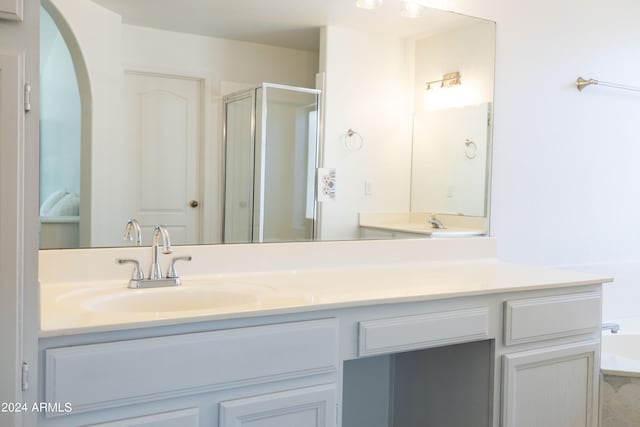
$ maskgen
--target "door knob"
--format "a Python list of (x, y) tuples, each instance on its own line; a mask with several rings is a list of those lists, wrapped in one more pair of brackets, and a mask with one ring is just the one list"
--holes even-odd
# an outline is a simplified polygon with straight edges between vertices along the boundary
[(190, 202), (190, 206), (193, 208), (195, 208), (199, 206), (199, 202), (196, 200), (191, 200)]

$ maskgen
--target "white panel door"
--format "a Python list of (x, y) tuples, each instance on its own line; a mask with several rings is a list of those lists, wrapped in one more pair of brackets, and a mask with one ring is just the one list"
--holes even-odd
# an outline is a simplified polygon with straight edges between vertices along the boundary
[(262, 395), (253, 397), (222, 402), (220, 404), (220, 427), (336, 427), (336, 385), (330, 384)]
[(201, 154), (202, 126), (202, 85), (200, 80), (169, 76), (132, 72), (127, 72), (125, 78), (125, 136), (128, 150), (134, 161), (128, 163), (135, 165), (122, 173), (127, 173), (129, 183), (125, 197), (132, 209), (128, 216), (139, 221), (145, 234), (145, 241), (149, 242), (151, 229), (157, 224), (166, 225), (170, 232), (174, 244), (200, 243)]

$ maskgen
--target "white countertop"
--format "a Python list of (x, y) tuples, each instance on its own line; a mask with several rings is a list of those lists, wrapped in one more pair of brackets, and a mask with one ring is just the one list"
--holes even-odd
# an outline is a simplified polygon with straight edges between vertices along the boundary
[[(474, 260), (394, 263), (378, 265), (314, 269), (310, 268), (259, 272), (228, 273), (213, 275), (184, 275), (182, 287), (128, 290), (126, 280), (44, 283), (41, 290), (42, 310), (41, 337), (97, 332), (224, 319), (296, 313), (338, 308), (463, 297), (476, 295), (585, 285), (609, 282), (609, 278), (582, 273), (509, 264), (490, 258), (482, 258)], [(191, 292), (205, 295), (195, 310), (155, 311), (148, 307), (141, 311), (128, 311), (126, 304), (118, 305), (119, 300), (152, 298), (168, 296), (174, 303)], [(238, 293), (247, 298), (231, 298), (232, 303), (215, 307), (215, 295), (232, 296)], [(212, 307), (206, 307), (206, 294), (211, 289)]]

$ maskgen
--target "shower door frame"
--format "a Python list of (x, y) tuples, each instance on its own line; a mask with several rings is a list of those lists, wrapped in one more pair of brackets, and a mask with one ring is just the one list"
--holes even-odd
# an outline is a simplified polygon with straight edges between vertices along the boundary
[[(255, 172), (255, 155), (256, 133), (256, 92), (258, 88), (252, 88), (230, 94), (223, 97), (223, 118), (222, 123), (223, 127), (222, 142), (222, 150), (223, 154), (221, 163), (223, 172), (222, 177), (222, 191), (221, 206), (222, 210), (221, 221), (221, 243), (225, 243), (226, 219), (227, 174), (227, 152), (228, 148), (227, 143), (227, 106), (229, 103), (249, 98), (251, 99), (251, 115), (250, 132), (251, 136), (250, 151), (250, 157), (254, 164), (254, 174)], [(248, 198), (248, 209), (251, 214), (247, 225), (249, 232), (249, 243), (253, 242), (253, 209), (254, 199), (252, 190), (251, 197)]]
[[(224, 173), (222, 183), (223, 187), (222, 196), (222, 226), (221, 235), (223, 244), (225, 240), (225, 233), (227, 177), (227, 104), (231, 102), (251, 97), (252, 102), (251, 117), (251, 157), (253, 157), (254, 173), (253, 196), (249, 202), (249, 209), (251, 213), (249, 224), (250, 243), (264, 243), (264, 237), (265, 182), (266, 158), (266, 135), (268, 110), (267, 105), (267, 89), (271, 88), (312, 94), (316, 95), (317, 124), (315, 132), (314, 175), (315, 181), (313, 223), (311, 241), (315, 240), (318, 232), (317, 170), (319, 166), (321, 147), (320, 133), (322, 125), (321, 104), (321, 90), (266, 82), (254, 88), (248, 89), (230, 94), (223, 98), (223, 153), (222, 164)], [(254, 232), (255, 185), (257, 140), (256, 136), (257, 126), (256, 122), (257, 116), (257, 92), (262, 88), (261, 107), (261, 116), (260, 129), (261, 133), (260, 144), (260, 174), (258, 239), (255, 239)]]

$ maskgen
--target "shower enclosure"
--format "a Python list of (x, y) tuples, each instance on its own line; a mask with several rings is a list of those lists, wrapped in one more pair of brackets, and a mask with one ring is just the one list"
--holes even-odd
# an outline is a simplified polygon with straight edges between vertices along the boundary
[(223, 210), (223, 243), (235, 243), (293, 241), (304, 241), (313, 240), (316, 233), (316, 174), (319, 134), (319, 90), (264, 83), (257, 88), (229, 95), (224, 98), (224, 126), (225, 176)]

